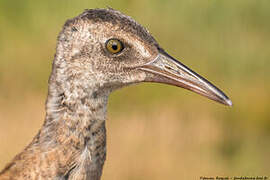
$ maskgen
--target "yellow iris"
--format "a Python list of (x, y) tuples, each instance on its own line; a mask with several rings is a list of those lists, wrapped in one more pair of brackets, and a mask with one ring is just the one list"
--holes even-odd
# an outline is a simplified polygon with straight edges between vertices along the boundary
[(116, 54), (122, 51), (123, 49), (123, 45), (121, 41), (117, 39), (109, 39), (106, 43), (106, 48), (110, 53), (115, 54)]

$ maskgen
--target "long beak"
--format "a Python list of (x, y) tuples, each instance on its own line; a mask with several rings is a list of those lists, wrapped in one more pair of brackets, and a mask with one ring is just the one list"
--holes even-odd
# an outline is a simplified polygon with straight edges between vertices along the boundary
[(232, 106), (232, 101), (220, 90), (207, 80), (196, 73), (177, 60), (170, 56), (165, 51), (161, 50), (158, 56), (152, 61), (138, 68), (144, 71), (149, 72), (149, 76), (146, 77), (145, 82), (154, 82), (163, 83), (180, 87), (190, 90), (225, 105)]

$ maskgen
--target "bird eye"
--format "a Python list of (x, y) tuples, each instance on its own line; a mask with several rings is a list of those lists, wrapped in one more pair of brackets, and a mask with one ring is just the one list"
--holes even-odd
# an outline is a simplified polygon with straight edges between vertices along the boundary
[(112, 54), (116, 54), (122, 51), (124, 47), (122, 42), (120, 40), (116, 39), (109, 39), (106, 43), (105, 45), (107, 50)]

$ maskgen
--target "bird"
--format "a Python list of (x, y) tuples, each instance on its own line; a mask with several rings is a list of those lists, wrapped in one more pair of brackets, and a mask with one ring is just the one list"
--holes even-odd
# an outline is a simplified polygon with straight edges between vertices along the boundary
[(49, 78), (45, 120), (42, 126), (29, 145), (10, 162), (5, 167), (0, 173), (0, 180), (25, 179), (82, 180), (101, 180), (103, 167), (106, 157), (106, 116), (108, 99), (111, 92), (123, 87), (144, 82), (161, 83), (176, 86), (189, 90), (225, 105), (232, 106), (232, 101), (219, 89), (207, 80), (167, 53), (158, 43), (148, 30), (133, 19), (117, 10), (111, 8), (87, 9), (77, 16), (67, 20), (58, 36), (55, 55), (52, 65), (52, 70)]

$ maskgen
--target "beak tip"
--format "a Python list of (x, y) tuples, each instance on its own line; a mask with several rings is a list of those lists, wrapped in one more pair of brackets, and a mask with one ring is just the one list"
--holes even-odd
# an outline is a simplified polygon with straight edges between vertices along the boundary
[(225, 101), (226, 105), (227, 105), (231, 107), (233, 106), (233, 104), (231, 100), (229, 99), (228, 99)]

